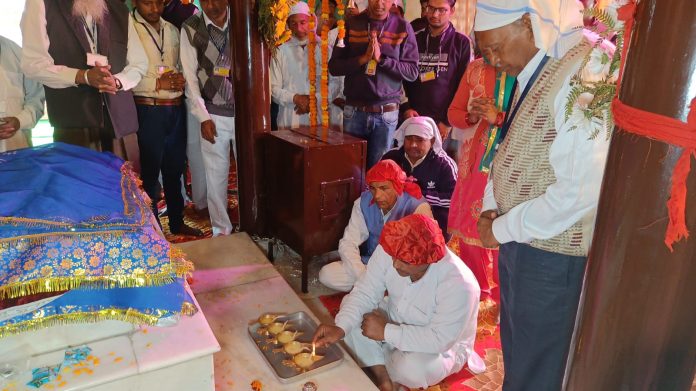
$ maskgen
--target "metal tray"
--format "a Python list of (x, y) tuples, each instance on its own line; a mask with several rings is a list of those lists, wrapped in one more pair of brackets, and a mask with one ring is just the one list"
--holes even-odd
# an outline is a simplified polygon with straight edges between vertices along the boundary
[[(320, 360), (316, 362), (306, 371), (283, 364), (283, 360), (292, 360), (292, 356), (282, 351), (282, 344), (270, 342), (268, 341), (269, 337), (261, 335), (256, 331), (262, 326), (254, 319), (248, 328), (249, 334), (254, 344), (272, 370), (273, 373), (281, 383), (288, 383), (297, 381), (337, 366), (343, 361), (343, 351), (335, 344), (328, 347), (316, 348), (316, 354), (324, 357)], [(298, 331), (303, 333), (296, 338), (297, 341), (311, 344), (313, 336), (317, 326), (314, 320), (307, 314), (303, 311), (281, 316), (275, 321), (282, 322), (288, 321), (287, 330)]]

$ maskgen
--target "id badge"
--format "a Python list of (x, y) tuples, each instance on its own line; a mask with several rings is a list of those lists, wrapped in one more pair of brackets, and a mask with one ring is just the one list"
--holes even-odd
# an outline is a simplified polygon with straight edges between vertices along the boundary
[(213, 72), (214, 75), (217, 76), (225, 77), (229, 77), (230, 73), (230, 68), (226, 67), (219, 66), (215, 66)]
[(373, 59), (371, 59), (367, 64), (367, 66), (365, 72), (368, 75), (373, 76), (376, 74), (377, 62)]
[(173, 70), (172, 67), (170, 67), (166, 65), (161, 64), (156, 66), (158, 76), (160, 76), (164, 74)]
[(108, 65), (108, 59), (106, 56), (94, 53), (87, 53), (87, 56), (86, 61), (88, 66), (96, 66), (97, 61), (98, 62), (103, 66)]
[(420, 74), (420, 80), (421, 82), (425, 82), (433, 80), (436, 78), (436, 75), (434, 71), (432, 69), (431, 71), (425, 72)]

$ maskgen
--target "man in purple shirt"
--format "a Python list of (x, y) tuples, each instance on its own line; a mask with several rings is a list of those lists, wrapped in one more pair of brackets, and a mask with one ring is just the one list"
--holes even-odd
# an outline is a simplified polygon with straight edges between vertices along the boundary
[(442, 140), (447, 143), (449, 132), (451, 128), (447, 116), (447, 111), (459, 85), (461, 79), (471, 58), (471, 45), (468, 37), (456, 31), (450, 20), (454, 14), (456, 0), (428, 0), (424, 15), (427, 25), (421, 29), (415, 31), (415, 35), (419, 53), (419, 76), (417, 80), (403, 83), (408, 102), (403, 105), (404, 118), (423, 116), (431, 117), (437, 124)]
[(412, 27), (401, 17), (389, 12), (394, 0), (369, 0), (367, 10), (348, 19), (346, 25), (345, 47), (335, 47), (329, 65), (329, 72), (335, 76), (345, 76), (344, 94), (347, 98), (344, 110), (344, 131), (367, 141), (367, 169), (373, 166), (389, 148), (398, 121), (399, 107), (401, 97), (402, 81), (414, 81), (418, 75), (418, 51)]
[(164, 11), (162, 15), (162, 18), (171, 23), (180, 30), (184, 21), (198, 12), (198, 8), (191, 0), (184, 2), (181, 0), (165, 0)]

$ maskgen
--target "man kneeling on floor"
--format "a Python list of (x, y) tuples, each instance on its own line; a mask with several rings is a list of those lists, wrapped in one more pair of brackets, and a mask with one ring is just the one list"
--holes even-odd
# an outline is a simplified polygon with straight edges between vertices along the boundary
[(314, 335), (314, 342), (320, 347), (334, 343), (343, 338), (356, 357), (360, 366), (370, 369), (380, 390), (398, 390), (402, 385), (411, 388), (428, 387), (459, 371), (468, 363), (470, 371), (481, 374), (486, 366), (474, 350), (480, 289), (472, 273), (459, 258), (446, 247), (442, 233), (436, 221), (426, 216), (414, 214), (393, 222), (386, 223), (379, 239), (379, 245), (372, 255), (365, 274), (359, 279), (350, 294), (345, 297), (335, 320), (336, 326), (321, 324)]
[(340, 291), (348, 292), (352, 289), (355, 282), (366, 270), (366, 265), (378, 244), (380, 235), (385, 222), (398, 220), (407, 215), (415, 213), (433, 216), (430, 206), (422, 196), (420, 189), (393, 160), (383, 160), (374, 165), (367, 173), (366, 178), (369, 189), (363, 192), (354, 204), (349, 222), (339, 243), (338, 250), (341, 260), (327, 264), (319, 271), (319, 279), (321, 283), (330, 288)]

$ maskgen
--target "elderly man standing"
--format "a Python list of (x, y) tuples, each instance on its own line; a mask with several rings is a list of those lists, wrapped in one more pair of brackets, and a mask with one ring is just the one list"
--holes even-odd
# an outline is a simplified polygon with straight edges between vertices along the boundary
[(12, 150), (31, 146), (31, 130), (43, 114), (44, 108), (44, 90), (42, 85), (25, 77), (20, 68), (21, 48), (15, 43), (4, 37), (0, 36), (0, 85), (4, 86), (0, 90), (0, 152)]
[[(486, 367), (474, 350), (480, 289), (471, 271), (446, 246), (440, 229), (435, 221), (423, 215), (410, 215), (399, 220), (386, 223), (379, 240), (379, 244), (368, 265), (366, 272), (349, 295), (344, 298), (334, 326), (320, 325), (313, 338), (319, 347), (333, 343), (343, 338), (356, 357), (360, 365), (369, 368), (375, 376), (377, 386), (382, 390), (398, 390), (401, 385), (412, 388), (425, 388), (438, 383), (450, 374), (459, 372), (467, 362), (472, 372), (481, 373)], [(385, 289), (389, 297), (385, 301)]]
[(232, 80), (232, 52), (229, 40), (229, 8), (226, 0), (202, 0), (200, 4), (203, 12), (191, 16), (182, 27), (180, 50), (181, 62), (186, 83), (185, 94), (192, 114), (200, 124), (201, 148), (205, 170), (207, 187), (207, 203), (211, 221), (213, 236), (229, 235), (233, 228), (227, 210), (228, 201), (227, 197), (230, 162), (230, 144), (236, 159), (235, 126), (234, 117), (235, 113), (234, 92)]
[[(386, 153), (382, 159), (392, 159), (405, 171), (406, 175), (415, 177), (423, 195), (432, 208), (433, 214), (443, 232), (447, 231), (450, 202), (456, 183), (457, 175), (457, 164), (443, 151), (440, 133), (434, 120), (428, 117), (413, 117), (406, 119), (395, 133), (397, 148)], [(449, 234), (445, 234), (446, 241), (449, 239)]]
[(22, 68), (26, 76), (44, 84), (49, 119), (54, 129), (54, 140), (82, 146), (101, 151), (111, 151), (124, 158), (133, 161), (135, 168), (139, 170), (139, 153), (136, 134), (138, 127), (136, 110), (131, 89), (137, 85), (147, 70), (148, 60), (125, 5), (118, 0), (71, 0), (61, 1), (27, 0), (21, 23), (23, 37)]
[(385, 222), (397, 220), (413, 213), (422, 214), (432, 217), (432, 213), (428, 204), (423, 198), (418, 186), (408, 181), (404, 172), (394, 161), (384, 160), (379, 162), (368, 171), (366, 178), (369, 189), (361, 194), (354, 204), (350, 220), (340, 241), (338, 250), (341, 260), (326, 265), (319, 271), (319, 280), (325, 285), (333, 289), (346, 292), (351, 290), (356, 280), (365, 272), (367, 263), (377, 246)]
[(398, 15), (389, 12), (394, 0), (369, 0), (367, 11), (349, 18), (346, 23), (345, 48), (335, 47), (329, 65), (329, 72), (335, 76), (345, 76), (344, 94), (346, 98), (343, 121), (345, 133), (367, 140), (367, 168), (372, 167), (391, 146), (394, 131), (398, 121), (399, 104), (401, 99), (403, 81), (414, 81), (418, 75), (418, 49), (411, 25)]
[(609, 142), (605, 137), (590, 138), (591, 129), (576, 127), (566, 119), (564, 108), (571, 90), (571, 79), (579, 70), (592, 45), (583, 41), (581, 6), (577, 0), (478, 0), (475, 24), (476, 37), (483, 55), (496, 69), (517, 77), (517, 90), (502, 130), (504, 138), (493, 161), (478, 226), (481, 240), (485, 247), (497, 247), (500, 243), (499, 268), (501, 291), (501, 334), (505, 371), (504, 390), (560, 390), (580, 296)]

